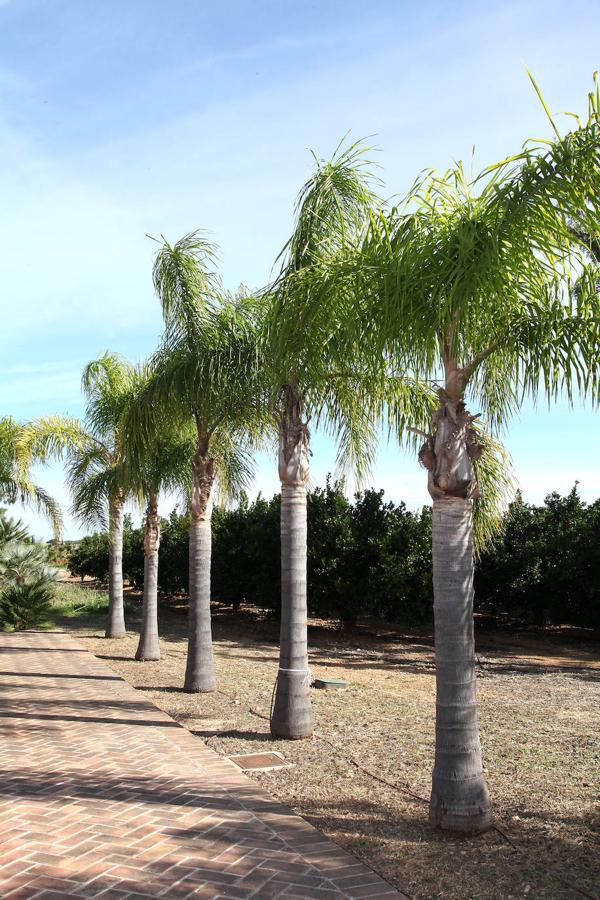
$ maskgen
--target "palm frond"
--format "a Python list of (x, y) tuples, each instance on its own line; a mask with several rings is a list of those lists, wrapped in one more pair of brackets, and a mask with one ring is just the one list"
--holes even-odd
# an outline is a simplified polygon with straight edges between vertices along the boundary
[(215, 298), (223, 294), (220, 281), (214, 269), (217, 257), (216, 246), (209, 241), (204, 232), (198, 230), (184, 236), (174, 244), (170, 244), (163, 236), (158, 242), (160, 246), (156, 253), (153, 271), (153, 281), (156, 293), (160, 301), (167, 331), (187, 334), (191, 337), (202, 330), (206, 310), (214, 307)]
[(481, 494), (474, 502), (474, 526), (473, 535), (475, 552), (477, 556), (500, 535), (504, 526), (506, 513), (517, 492), (517, 484), (513, 468), (512, 459), (501, 442), (494, 438), (480, 425), (476, 424), (478, 441), (483, 447), (483, 452), (480, 458), (474, 461), (475, 472)]

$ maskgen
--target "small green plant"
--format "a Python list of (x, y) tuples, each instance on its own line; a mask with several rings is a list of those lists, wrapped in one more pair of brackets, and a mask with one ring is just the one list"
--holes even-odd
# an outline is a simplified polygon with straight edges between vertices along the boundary
[(0, 622), (5, 630), (20, 630), (43, 627), (49, 625), (53, 596), (54, 596), (53, 583), (42, 575), (32, 580), (9, 583), (0, 594)]
[(35, 543), (22, 524), (11, 519), (0, 508), (0, 628), (7, 630), (18, 630), (41, 627), (48, 624), (53, 600), (56, 572), (48, 566), (48, 556), (47, 547)]

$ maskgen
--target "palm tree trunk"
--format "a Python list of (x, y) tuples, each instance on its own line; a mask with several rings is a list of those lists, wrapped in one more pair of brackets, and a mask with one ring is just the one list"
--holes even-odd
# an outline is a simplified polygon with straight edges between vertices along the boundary
[(214, 478), (214, 462), (208, 455), (208, 439), (203, 435), (192, 464), (192, 496), (190, 508), (189, 543), (189, 624), (188, 651), (184, 685), (184, 690), (190, 692), (209, 692), (215, 690), (215, 682), (211, 622), (211, 524)]
[(160, 541), (160, 518), (158, 514), (158, 494), (151, 494), (148, 501), (145, 523), (144, 548), (144, 586), (142, 620), (139, 641), (135, 656), (135, 660), (160, 660), (160, 648), (158, 626), (158, 615), (157, 608), (159, 547)]
[(280, 423), (279, 436), (279, 471), (281, 482), (281, 616), (279, 667), (271, 716), (271, 732), (274, 737), (292, 739), (310, 737), (313, 728), (310, 694), (310, 674), (308, 668), (307, 627), (307, 508), (306, 487), (309, 475), (309, 432), (301, 418), (302, 406), (301, 399), (295, 386), (288, 386), (285, 391), (285, 410)]
[(109, 511), (109, 606), (105, 636), (109, 638), (120, 638), (126, 635), (124, 616), (122, 563), (123, 547), (124, 506), (123, 500), (115, 500), (110, 502)]
[(462, 397), (465, 371), (446, 363), (446, 389), (440, 392), (441, 404), (433, 419), (431, 436), (420, 452), (421, 461), (429, 471), (428, 487), (433, 500), (433, 569), (436, 681), (436, 743), (429, 816), (433, 824), (446, 830), (464, 834), (484, 832), (491, 824), (491, 805), (484, 776), (477, 718), (473, 613), (473, 499), (479, 495), (472, 460), (482, 453)]
[(454, 832), (475, 833), (486, 830), (491, 825), (491, 806), (483, 772), (477, 716), (473, 619), (473, 503), (471, 499), (448, 497), (433, 502), (433, 564), (436, 678), (436, 745), (430, 806), (430, 821), (435, 825)]

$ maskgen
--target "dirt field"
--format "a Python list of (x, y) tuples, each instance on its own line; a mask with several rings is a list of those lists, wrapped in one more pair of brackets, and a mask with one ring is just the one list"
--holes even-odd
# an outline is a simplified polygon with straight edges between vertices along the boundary
[[(60, 620), (84, 639), (87, 646), (163, 709), (222, 755), (275, 748), (295, 766), (254, 776), (275, 795), (414, 899), (569, 898), (600, 896), (600, 818), (598, 798), (600, 783), (600, 644), (578, 634), (536, 634), (484, 631), (478, 639), (480, 721), (486, 771), (498, 828), (477, 839), (451, 839), (428, 826), (426, 801), (433, 758), (434, 690), (431, 639), (427, 633), (369, 630), (346, 636), (327, 623), (314, 623), (309, 632), (311, 674), (349, 679), (348, 691), (313, 691), (316, 737), (302, 742), (271, 741), (267, 720), (277, 662), (277, 624), (252, 611), (237, 613), (215, 609), (214, 622), (215, 650), (219, 691), (210, 695), (188, 695), (181, 691), (185, 661), (186, 620), (181, 610), (161, 615), (163, 658), (159, 663), (136, 663), (132, 658), (138, 638), (134, 633), (117, 642), (103, 639), (100, 618)], [(128, 627), (135, 630), (139, 616), (136, 612), (128, 618)]]

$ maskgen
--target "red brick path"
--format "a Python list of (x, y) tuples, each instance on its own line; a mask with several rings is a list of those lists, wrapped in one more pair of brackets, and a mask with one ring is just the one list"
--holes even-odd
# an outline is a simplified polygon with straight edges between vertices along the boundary
[(95, 897), (105, 900), (146, 897), (259, 898), (401, 897), (387, 883), (269, 795), (228, 761), (217, 755), (128, 685), (103, 663), (62, 633), (0, 634), (0, 898), (26, 898)]

